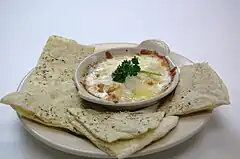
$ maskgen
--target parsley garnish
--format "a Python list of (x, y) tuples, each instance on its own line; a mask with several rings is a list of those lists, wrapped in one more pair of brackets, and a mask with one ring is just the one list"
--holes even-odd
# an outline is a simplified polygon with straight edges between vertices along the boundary
[(136, 76), (140, 70), (141, 70), (139, 65), (138, 58), (134, 56), (131, 60), (124, 60), (117, 68), (112, 74), (113, 81), (121, 83), (124, 83), (126, 79), (127, 76)]
[(140, 72), (151, 75), (156, 75), (161, 76), (161, 74), (149, 72), (147, 71), (141, 71), (141, 67), (140, 69), (138, 58), (135, 56), (130, 60), (124, 60), (117, 68), (112, 74), (113, 81), (121, 83), (124, 83), (128, 75), (129, 76), (137, 76), (138, 72)]

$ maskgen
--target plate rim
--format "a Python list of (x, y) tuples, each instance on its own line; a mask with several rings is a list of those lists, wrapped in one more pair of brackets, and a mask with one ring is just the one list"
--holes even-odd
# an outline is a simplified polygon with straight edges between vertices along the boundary
[[(59, 144), (55, 144), (46, 139), (39, 134), (37, 133), (26, 124), (24, 120), (26, 120), (29, 122), (37, 123), (35, 122), (30, 120), (23, 117), (21, 117), (17, 112), (17, 115), (23, 126), (25, 130), (33, 136), (38, 140), (52, 148), (63, 152), (75, 155), (80, 156), (95, 158), (114, 158), (116, 157), (109, 156), (106, 154), (100, 154), (97, 152), (93, 154), (92, 152), (82, 151), (77, 150), (70, 148), (66, 148), (66, 147)], [(178, 141), (168, 145), (160, 149), (154, 149), (150, 151), (136, 153), (128, 157), (137, 157), (144, 156), (152, 154), (166, 150), (176, 146), (186, 141), (191, 138), (195, 135), (201, 130), (202, 130), (209, 120), (211, 116), (210, 114), (208, 117), (201, 126), (200, 126), (194, 131), (193, 131), (184, 138), (178, 140)], [(107, 42), (105, 43), (101, 43), (91, 44), (91, 46), (95, 46), (108, 45), (138, 45), (137, 43), (119, 42)], [(22, 79), (19, 84), (17, 88), (17, 91), (20, 91), (21, 88), (24, 83), (24, 82), (32, 71), (35, 69), (33, 67)], [(171, 51), (171, 53), (178, 54), (176, 55), (180, 56), (188, 61), (192, 63), (194, 63), (193, 61), (182, 55)]]

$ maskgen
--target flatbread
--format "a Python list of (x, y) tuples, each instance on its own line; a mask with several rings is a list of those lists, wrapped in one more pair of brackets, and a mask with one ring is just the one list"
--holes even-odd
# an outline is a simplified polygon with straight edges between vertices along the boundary
[(163, 118), (158, 127), (154, 130), (148, 132), (136, 138), (129, 140), (119, 140), (115, 142), (111, 143), (105, 142), (97, 138), (90, 132), (79, 122), (77, 120), (73, 121), (72, 120), (72, 125), (79, 131), (87, 137), (93, 143), (100, 149), (110, 155), (116, 157), (120, 159), (129, 157), (129, 156), (142, 149), (154, 141), (158, 140), (166, 135), (170, 131), (175, 127), (176, 127), (178, 123), (179, 117), (175, 116), (169, 116), (164, 118)]
[(223, 81), (214, 70), (210, 67), (208, 63), (202, 62), (204, 63), (198, 63), (191, 65), (185, 65), (180, 68), (180, 81), (175, 91), (172, 96), (168, 96), (160, 105), (159, 110), (166, 112), (166, 115), (183, 115), (195, 112), (214, 108), (222, 105), (226, 105), (230, 104), (229, 96), (227, 88), (223, 82)]
[(97, 138), (106, 142), (112, 143), (113, 142), (117, 140), (124, 139), (131, 139), (157, 128), (165, 113), (163, 112), (146, 113), (128, 112), (102, 112), (96, 111), (92, 109), (72, 108), (69, 108), (68, 111), (74, 116), (76, 120), (82, 124), (85, 128)]
[(78, 63), (84, 58), (94, 52), (94, 47), (81, 45), (74, 41), (62, 37), (56, 36), (51, 36), (48, 40), (38, 61), (37, 65), (29, 76), (23, 87), (20, 92), (11, 93), (1, 99), (1, 103), (7, 104), (12, 106), (19, 114), (25, 117), (35, 121), (49, 126), (50, 125), (56, 127), (66, 128), (74, 132), (76, 132), (72, 125), (68, 123), (72, 116), (67, 112), (66, 108), (73, 107), (82, 107), (82, 100), (79, 98), (78, 93), (73, 80), (73, 74)]
[(30, 116), (35, 116), (45, 123), (58, 127), (66, 128), (74, 131), (73, 127), (68, 122), (71, 117), (67, 111), (67, 107), (80, 107), (81, 100), (78, 96), (77, 91), (73, 83), (69, 82), (64, 82), (57, 87), (49, 87), (40, 89), (30, 89), (30, 91), (15, 92), (8, 95), (2, 99), (2, 103), (13, 105), (14, 110), (22, 109), (25, 111), (29, 112), (29, 115), (20, 113), (24, 116), (27, 115), (26, 117)]

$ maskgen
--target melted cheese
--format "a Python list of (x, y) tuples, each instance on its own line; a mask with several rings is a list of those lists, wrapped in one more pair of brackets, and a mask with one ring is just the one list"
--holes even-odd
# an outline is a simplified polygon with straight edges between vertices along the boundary
[(140, 72), (137, 76), (127, 77), (125, 83), (119, 83), (113, 81), (111, 75), (122, 62), (126, 59), (130, 60), (133, 56), (121, 56), (110, 59), (105, 60), (97, 64), (93, 67), (89, 69), (88, 73), (85, 78), (85, 82), (86, 88), (90, 93), (100, 98), (113, 101), (122, 101), (126, 102), (129, 101), (143, 100), (149, 98), (158, 94), (164, 91), (167, 87), (171, 81), (171, 78), (169, 74), (169, 68), (162, 65), (163, 60), (154, 56), (146, 55), (142, 55), (138, 57), (141, 70), (153, 72), (162, 74), (162, 76), (152, 75), (145, 74)]

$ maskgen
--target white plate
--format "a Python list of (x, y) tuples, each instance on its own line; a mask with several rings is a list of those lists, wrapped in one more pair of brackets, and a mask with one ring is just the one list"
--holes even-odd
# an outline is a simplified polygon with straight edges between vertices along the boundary
[[(27, 131), (31, 134), (37, 139), (50, 146), (61, 151), (81, 156), (84, 156), (100, 158), (110, 158), (109, 156), (97, 148), (90, 142), (87, 139), (75, 136), (63, 131), (53, 128), (41, 125), (26, 119), (20, 117), (20, 119), (24, 126)], [(210, 112), (206, 112), (193, 115), (181, 118), (177, 127), (170, 132), (166, 137), (160, 140), (153, 143), (142, 150), (134, 154), (133, 156), (143, 156), (149, 154), (155, 153), (169, 148), (174, 146), (188, 139), (201, 130), (211, 116), (211, 110)], [(105, 43), (103, 44), (96, 44), (96, 51), (99, 51), (111, 48), (122, 47), (133, 47), (138, 44), (124, 43)], [(189, 64), (192, 64), (192, 62), (186, 58), (178, 54), (172, 52), (171, 57), (174, 62), (178, 66)], [(23, 85), (29, 74), (28, 73), (22, 81), (18, 89), (19, 92)]]

